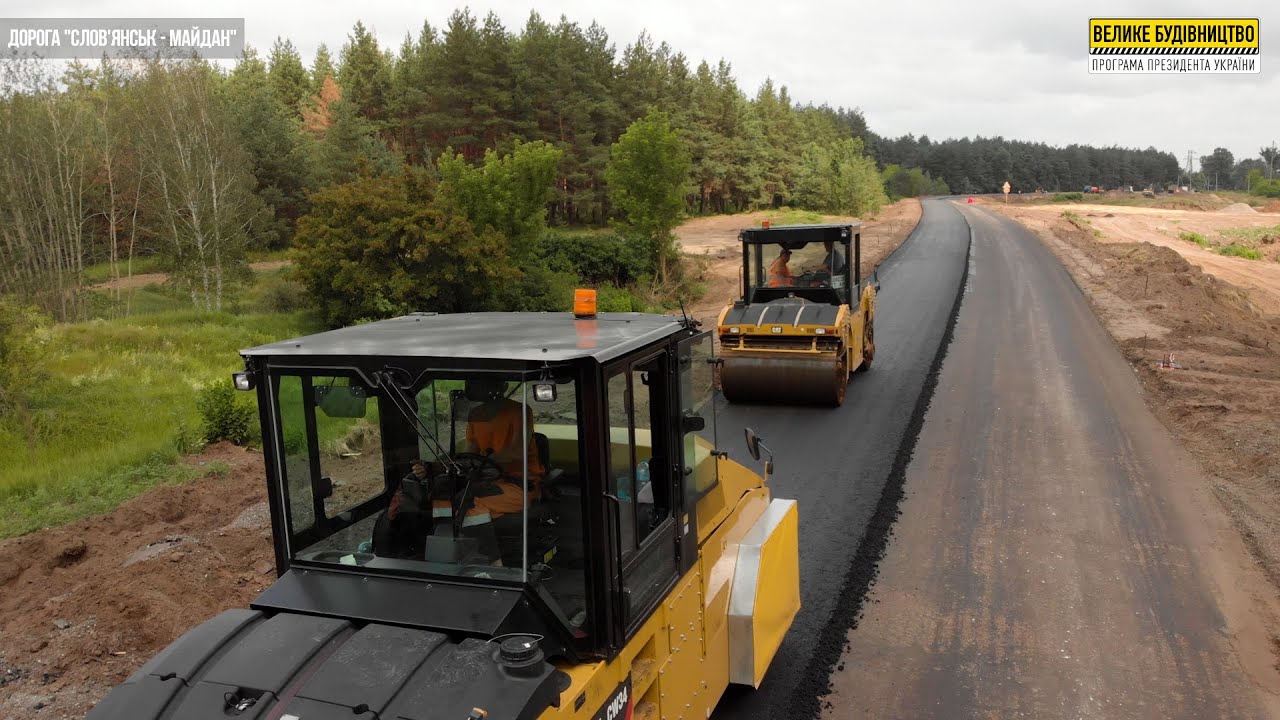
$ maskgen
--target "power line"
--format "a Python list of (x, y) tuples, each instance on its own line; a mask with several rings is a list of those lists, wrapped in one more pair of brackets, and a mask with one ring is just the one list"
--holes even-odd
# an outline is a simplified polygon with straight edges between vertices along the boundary
[(1187, 186), (1190, 188), (1192, 183), (1192, 175), (1194, 171), (1193, 160), (1194, 156), (1199, 155), (1196, 151), (1188, 150), (1187, 153), (1187, 159), (1186, 172), (1188, 180)]

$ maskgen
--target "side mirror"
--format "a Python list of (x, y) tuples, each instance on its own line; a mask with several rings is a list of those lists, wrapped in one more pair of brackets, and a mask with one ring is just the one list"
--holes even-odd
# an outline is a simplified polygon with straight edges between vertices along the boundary
[(773, 471), (773, 454), (761, 441), (751, 428), (746, 428), (745, 433), (748, 450), (754, 460), (760, 460), (762, 448), (768, 454), (768, 458), (764, 463), (764, 474), (766, 478), (772, 475)]
[(701, 415), (691, 414), (687, 414), (681, 417), (681, 433), (686, 434), (690, 432), (699, 432), (704, 430), (706, 425), (705, 420)]
[(745, 438), (749, 454), (756, 460), (760, 460), (760, 441), (758, 437), (751, 428), (745, 428)]
[(349, 386), (327, 385), (314, 386), (315, 403), (322, 412), (329, 417), (336, 418), (364, 418), (366, 414), (366, 402), (368, 395), (366, 391), (362, 386), (354, 385)]
[(321, 478), (316, 484), (316, 490), (320, 499), (327, 499), (333, 495), (333, 482), (331, 478), (326, 476)]

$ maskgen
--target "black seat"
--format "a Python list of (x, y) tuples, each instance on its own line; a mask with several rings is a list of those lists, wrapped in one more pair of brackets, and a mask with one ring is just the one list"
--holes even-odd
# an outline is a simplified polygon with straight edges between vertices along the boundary
[(557, 483), (564, 474), (564, 469), (550, 467), (550, 455), (549, 438), (543, 433), (534, 432), (533, 437), (539, 461), (545, 472), (542, 482), (542, 492), (545, 496), (553, 498), (560, 494), (557, 487)]

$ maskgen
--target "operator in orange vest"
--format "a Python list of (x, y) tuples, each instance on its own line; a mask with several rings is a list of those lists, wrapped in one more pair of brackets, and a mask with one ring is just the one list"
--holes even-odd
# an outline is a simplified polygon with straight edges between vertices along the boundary
[(783, 248), (777, 257), (769, 267), (769, 287), (785, 287), (794, 286), (795, 282), (794, 276), (791, 271), (788, 265), (792, 253), (791, 249)]
[[(531, 408), (522, 408), (522, 404), (506, 397), (507, 382), (501, 379), (485, 378), (466, 381), (464, 392), (467, 400), (480, 403), (469, 412), (463, 451), (488, 456), (505, 476), (495, 482), (487, 482), (473, 489), (471, 504), (467, 509), (462, 523), (463, 533), (479, 539), (481, 552), (493, 559), (492, 564), (502, 566), (500, 540), (495, 534), (495, 522), (508, 515), (518, 518), (525, 505), (524, 481), (525, 463), (521, 461), (521, 448), (527, 445), (528, 500), (540, 498), (540, 483), (546, 473), (539, 459), (533, 436), (534, 419)], [(432, 503), (435, 522), (447, 522), (452, 516), (451, 499), (436, 497)], [(522, 436), (522, 428), (527, 429), (528, 437)], [(479, 475), (485, 476), (483, 468)]]
[[(502, 494), (475, 497), (476, 507), (486, 509), (495, 519), (506, 514), (520, 512), (524, 504), (522, 483), (527, 468), (529, 499), (537, 499), (540, 494), (540, 483), (546, 473), (540, 461), (533, 436), (534, 420), (532, 409), (504, 395), (507, 383), (500, 379), (479, 379), (467, 381), (466, 392), (468, 399), (483, 402), (469, 413), (466, 431), (466, 451), (488, 455), (506, 474), (506, 480), (498, 483)], [(520, 459), (523, 451), (525, 460)]]

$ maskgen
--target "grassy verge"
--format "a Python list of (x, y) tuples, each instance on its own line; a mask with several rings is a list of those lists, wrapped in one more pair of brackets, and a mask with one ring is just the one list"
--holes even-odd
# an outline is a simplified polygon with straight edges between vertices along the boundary
[(825, 216), (819, 212), (789, 208), (781, 208), (770, 215), (768, 219), (773, 226), (790, 225), (820, 224), (825, 222)]
[(1273, 244), (1280, 241), (1280, 226), (1272, 227), (1252, 227), (1230, 228), (1221, 231), (1222, 235), (1229, 238), (1234, 238), (1260, 244)]
[[(203, 312), (192, 309), (189, 299), (160, 284), (128, 289), (91, 291), (91, 320), (54, 325), (41, 331), (39, 365), (46, 377), (34, 386), (30, 424), (0, 414), (0, 538), (10, 537), (107, 511), (154, 486), (193, 480), (219, 468), (194, 469), (178, 462), (181, 454), (198, 447), (201, 433), (196, 401), (199, 390), (210, 382), (228, 382), (230, 373), (241, 367), (238, 350), (323, 329), (308, 308), (305, 293), (286, 268), (252, 273), (252, 284), (230, 288), (224, 300), (225, 312)], [(705, 291), (702, 261), (686, 261), (670, 282), (657, 287), (649, 276), (621, 288), (600, 282), (600, 310), (670, 311), (679, 307), (679, 297), (689, 303)], [(376, 412), (361, 421), (338, 419), (322, 423), (321, 436), (326, 446), (346, 441), (363, 423), (376, 422)], [(254, 256), (253, 261), (282, 259), (273, 255)], [(605, 235), (593, 229), (582, 234)]]
[(7, 537), (107, 510), (155, 484), (191, 479), (196, 472), (175, 464), (179, 450), (199, 434), (194, 393), (206, 383), (224, 379), (240, 365), (237, 350), (319, 329), (308, 313), (238, 315), (168, 309), (111, 320), (98, 319), (52, 327), (45, 338), (43, 365), (49, 377), (36, 388), (32, 428), (20, 427), (13, 421), (0, 420), (0, 537)]
[[(167, 270), (158, 257), (153, 255), (134, 257), (131, 264), (123, 260), (116, 265), (121, 277), (129, 274), (136, 275), (163, 272)], [(91, 285), (113, 279), (111, 264), (105, 262), (87, 266), (84, 270), (84, 282)]]
[[(161, 258), (155, 255), (135, 256), (130, 264), (123, 260), (117, 264), (120, 276), (159, 273), (167, 272), (169, 268), (165, 266)], [(84, 267), (84, 280), (86, 284), (92, 285), (113, 279), (111, 263), (103, 262)], [(288, 250), (272, 250), (270, 251), (250, 251), (246, 260), (251, 263), (289, 261)]]
[(1217, 249), (1218, 253), (1225, 256), (1238, 257), (1251, 260), (1259, 260), (1263, 259), (1262, 251), (1233, 243)]
[(1207, 248), (1210, 244), (1202, 234), (1188, 231), (1184, 231), (1177, 236), (1182, 240), (1193, 243), (1203, 248)]

